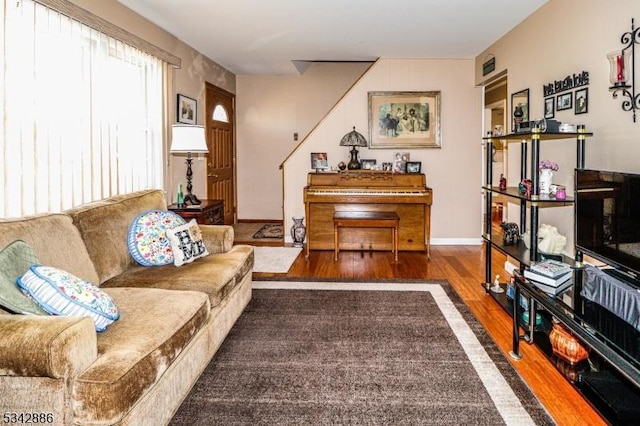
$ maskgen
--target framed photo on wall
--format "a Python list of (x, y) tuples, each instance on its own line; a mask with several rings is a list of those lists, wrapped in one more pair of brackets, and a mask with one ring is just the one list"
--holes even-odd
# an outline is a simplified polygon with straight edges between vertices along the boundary
[(428, 92), (368, 92), (369, 129), (369, 148), (409, 149), (432, 148), (441, 148), (440, 115), (441, 91), (430, 91)]
[(572, 108), (572, 92), (560, 95), (557, 96), (556, 106), (556, 110), (558, 111), (565, 110)]
[(196, 100), (180, 94), (177, 94), (177, 121), (180, 123), (195, 125), (197, 117), (197, 102)]
[(554, 118), (555, 115), (554, 102), (555, 97), (552, 96), (550, 97), (545, 98), (544, 103), (544, 117), (545, 119), (549, 119)]
[(583, 89), (577, 90), (575, 92), (575, 109), (574, 111), (576, 115), (583, 114), (588, 112), (588, 87)]

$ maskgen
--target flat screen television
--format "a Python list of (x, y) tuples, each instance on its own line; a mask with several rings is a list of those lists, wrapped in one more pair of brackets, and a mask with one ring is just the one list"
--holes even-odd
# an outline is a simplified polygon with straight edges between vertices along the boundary
[(584, 169), (576, 169), (575, 180), (576, 195), (575, 206), (575, 235), (576, 249), (636, 277), (640, 277), (640, 174)]

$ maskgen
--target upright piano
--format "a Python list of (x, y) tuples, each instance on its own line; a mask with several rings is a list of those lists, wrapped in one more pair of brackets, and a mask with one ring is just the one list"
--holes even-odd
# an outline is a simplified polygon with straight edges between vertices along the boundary
[[(422, 174), (402, 174), (385, 171), (357, 170), (339, 172), (309, 173), (304, 193), (305, 210), (307, 221), (307, 257), (310, 250), (334, 250), (333, 217), (335, 211), (389, 211), (396, 212), (400, 219), (398, 235), (398, 249), (409, 251), (425, 251), (429, 257), (430, 243), (430, 212), (432, 201), (432, 189), (426, 186), (426, 176)], [(343, 230), (340, 234), (340, 250), (392, 250), (392, 243), (388, 231), (381, 229), (354, 228)]]

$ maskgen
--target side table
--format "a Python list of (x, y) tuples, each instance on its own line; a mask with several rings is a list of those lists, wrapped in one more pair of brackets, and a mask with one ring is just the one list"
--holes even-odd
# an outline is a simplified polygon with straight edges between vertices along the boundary
[(175, 204), (169, 205), (168, 210), (173, 211), (188, 221), (195, 218), (198, 224), (209, 225), (224, 225), (224, 205), (223, 200), (200, 200), (203, 202), (199, 205), (186, 205), (180, 208)]

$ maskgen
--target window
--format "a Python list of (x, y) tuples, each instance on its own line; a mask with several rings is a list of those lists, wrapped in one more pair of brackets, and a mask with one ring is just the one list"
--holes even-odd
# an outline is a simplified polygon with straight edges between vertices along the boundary
[(223, 105), (217, 104), (214, 109), (212, 118), (216, 121), (228, 123), (229, 121), (227, 110), (222, 106)]
[(6, 2), (1, 17), (4, 24), (4, 51), (0, 55), (0, 65), (5, 71), (0, 89), (0, 112), (5, 120), (0, 120), (0, 189), (1, 193), (0, 217), (19, 216), (32, 213), (61, 211), (80, 204), (114, 195), (147, 188), (161, 188), (163, 184), (163, 74), (166, 67), (163, 61), (77, 21), (30, 0)]

